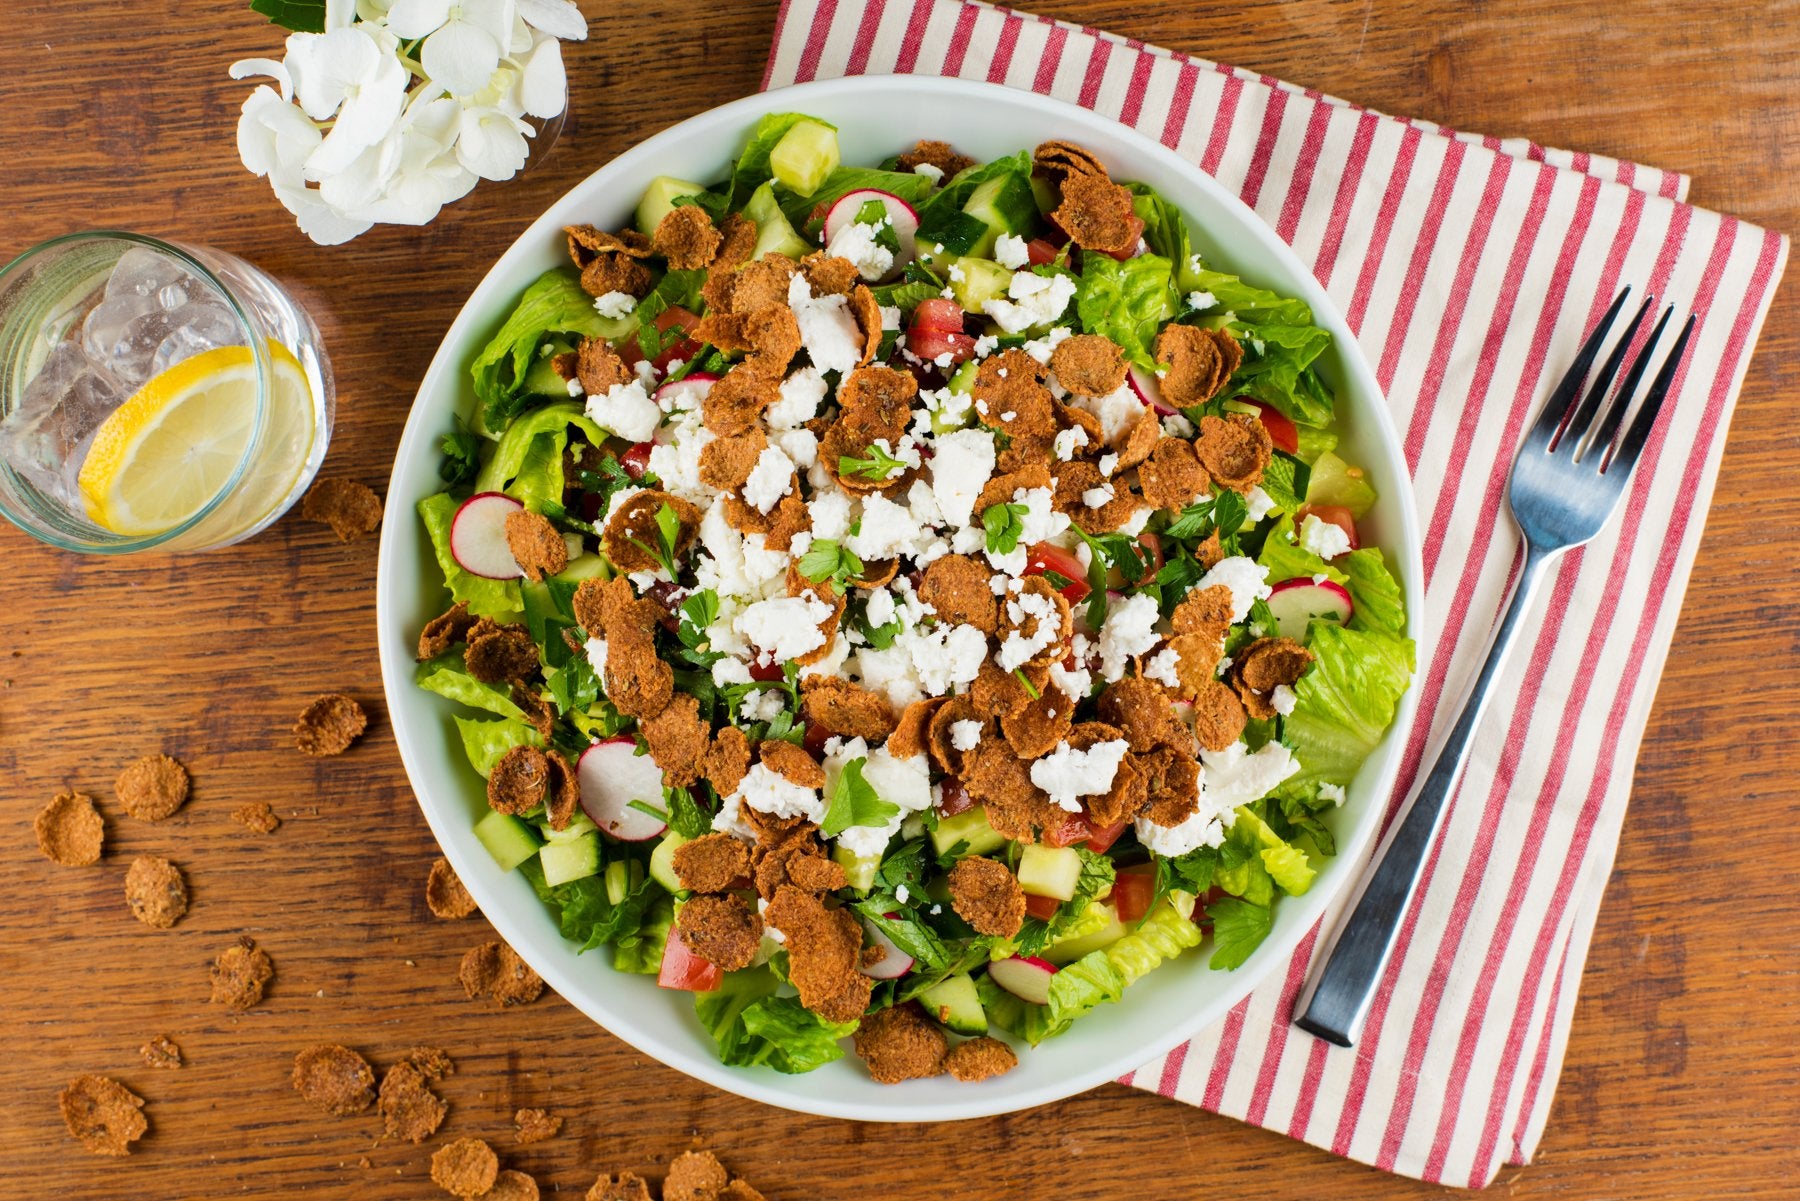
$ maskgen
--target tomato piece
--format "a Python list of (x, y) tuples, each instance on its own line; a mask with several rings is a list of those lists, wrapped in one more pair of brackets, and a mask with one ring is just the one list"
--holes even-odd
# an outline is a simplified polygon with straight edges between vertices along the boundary
[(1050, 242), (1041, 238), (1030, 240), (1027, 245), (1028, 261), (1030, 265), (1046, 265), (1054, 261), (1058, 253), (1058, 248)]
[(657, 980), (659, 986), (667, 989), (694, 992), (715, 992), (721, 985), (723, 973), (718, 966), (692, 953), (681, 939), (675, 929), (671, 926), (666, 940)]
[(1129, 824), (1129, 820), (1121, 820), (1112, 824), (1095, 828), (1085, 845), (1088, 850), (1097, 853), (1104, 853), (1117, 841)]
[(635, 444), (618, 456), (620, 466), (631, 479), (640, 480), (648, 470), (648, 460), (655, 443), (647, 441)]
[[(701, 345), (693, 339), (684, 337), (668, 345), (649, 362), (659, 373), (668, 371), (670, 363), (678, 360), (686, 362), (701, 350)], [(698, 315), (681, 306), (672, 306), (660, 312), (653, 322), (660, 334), (678, 326), (684, 333), (692, 329), (700, 320)], [(634, 367), (645, 359), (638, 337), (632, 336), (620, 340), (612, 345), (627, 366)]]
[(1129, 924), (1140, 920), (1148, 911), (1155, 894), (1155, 874), (1152, 866), (1142, 865), (1120, 870), (1116, 875), (1110, 896), (1121, 922)]
[(910, 324), (911, 330), (916, 331), (929, 329), (949, 333), (962, 333), (964, 329), (965, 312), (957, 302), (947, 298), (936, 297), (922, 300), (914, 310)]
[(1312, 515), (1322, 522), (1338, 526), (1347, 536), (1351, 550), (1359, 549), (1360, 544), (1354, 518), (1350, 509), (1344, 506), (1326, 505), (1304, 505), (1294, 514), (1296, 530), (1303, 524), (1306, 516)]
[(1138, 256), (1142, 246), (1142, 235), (1145, 225), (1143, 219), (1133, 214), (1129, 221), (1133, 229), (1126, 251), (1118, 252), (1107, 252), (1111, 258), (1121, 261), (1125, 261)]
[(940, 783), (940, 795), (937, 805), (937, 811), (940, 817), (953, 817), (974, 807), (973, 799), (956, 776), (945, 776)]
[(976, 338), (961, 332), (950, 332), (933, 328), (915, 327), (907, 335), (907, 348), (913, 355), (940, 368), (955, 365), (974, 357)]
[(1030, 547), (1024, 575), (1041, 575), (1052, 571), (1069, 582), (1057, 589), (1069, 603), (1079, 602), (1087, 596), (1091, 590), (1080, 562), (1072, 552), (1048, 542), (1039, 542)]
[(1054, 917), (1062, 903), (1054, 897), (1043, 897), (1032, 894), (1025, 894), (1025, 911), (1027, 916), (1043, 921), (1047, 921)]
[(1162, 568), (1165, 561), (1159, 535), (1144, 530), (1136, 538), (1145, 553), (1146, 564), (1144, 580), (1153, 579)]
[(1042, 840), (1045, 844), (1056, 847), (1065, 847), (1087, 841), (1093, 834), (1092, 828), (1081, 814), (1068, 814), (1057, 827), (1046, 827), (1042, 833)]
[(810, 720), (805, 722), (802, 746), (816, 759), (823, 758), (825, 745), (835, 734), (819, 722)]
[(1289, 454), (1297, 453), (1299, 445), (1297, 429), (1293, 422), (1270, 404), (1244, 397), (1238, 399), (1256, 405), (1261, 422), (1275, 447)]

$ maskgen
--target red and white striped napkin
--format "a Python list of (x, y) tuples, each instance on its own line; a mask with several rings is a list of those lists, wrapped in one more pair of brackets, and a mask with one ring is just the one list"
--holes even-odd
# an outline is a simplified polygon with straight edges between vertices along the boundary
[(1309, 263), (1346, 315), (1383, 387), (1414, 475), (1424, 534), (1426, 657), (1417, 682), (1422, 706), (1389, 815), (1409, 796), (1427, 747), (1440, 737), (1477, 668), (1518, 564), (1519, 537), (1504, 507), (1504, 485), (1525, 425), (1623, 282), (1701, 314), (1690, 353), (1620, 514), (1600, 539), (1564, 559), (1505, 673), (1358, 1048), (1341, 1051), (1290, 1026), (1290, 1011), (1320, 937), (1315, 929), (1289, 963), (1209, 1031), (1123, 1081), (1278, 1131), (1395, 1173), (1479, 1188), (1506, 1162), (1527, 1163), (1540, 1138), (1563, 1056), (1582, 967), (1624, 816), (1633, 764), (1673, 633), (1741, 379), (1788, 251), (1785, 237), (1683, 203), (1687, 181), (1676, 173), (1389, 117), (1263, 76), (1065, 23), (962, 0), (786, 0), (763, 86), (860, 73), (927, 73), (986, 79), (1076, 102), (1157, 138), (1235, 190)]

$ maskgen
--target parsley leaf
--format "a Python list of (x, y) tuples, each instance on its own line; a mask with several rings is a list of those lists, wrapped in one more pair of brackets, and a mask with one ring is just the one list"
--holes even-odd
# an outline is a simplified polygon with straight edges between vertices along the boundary
[(1226, 898), (1214, 903), (1204, 911), (1212, 923), (1215, 947), (1207, 966), (1214, 970), (1229, 970), (1240, 966), (1266, 937), (1272, 926), (1272, 914), (1269, 908), (1233, 898)]
[(1041, 693), (1026, 676), (1022, 669), (1015, 669), (1014, 674), (1032, 701), (1040, 699)]
[(659, 547), (653, 548), (636, 538), (628, 538), (629, 541), (657, 561), (667, 572), (672, 580), (680, 575), (675, 559), (675, 550), (678, 543), (681, 526), (680, 518), (669, 504), (663, 503), (654, 518), (658, 531)]
[(439, 475), (445, 484), (453, 487), (471, 481), (478, 473), (480, 439), (458, 414), (453, 430), (442, 437), (439, 445), (444, 457), (439, 466)]
[(879, 797), (872, 785), (868, 784), (863, 775), (866, 758), (858, 757), (845, 764), (830, 790), (829, 805), (820, 828), (821, 835), (832, 837), (851, 827), (881, 827), (900, 812), (898, 806)]
[(838, 460), (838, 474), (843, 475), (853, 475), (872, 482), (879, 482), (891, 479), (906, 469), (910, 464), (892, 455), (884, 444), (886, 439), (878, 439), (868, 447), (866, 456), (841, 455)]
[(1007, 554), (1015, 550), (1023, 533), (1023, 519), (1028, 510), (1027, 504), (1016, 502), (1004, 502), (989, 507), (982, 513), (982, 522), (986, 537), (986, 548), (990, 553)]
[(835, 587), (847, 580), (862, 578), (865, 568), (860, 558), (842, 546), (839, 542), (829, 539), (816, 539), (800, 559), (798, 567), (801, 574), (815, 584), (829, 580)]

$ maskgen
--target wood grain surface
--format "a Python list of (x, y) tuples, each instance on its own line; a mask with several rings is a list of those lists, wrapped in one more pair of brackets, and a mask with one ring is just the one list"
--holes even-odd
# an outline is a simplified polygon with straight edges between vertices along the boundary
[[(1032, 1112), (945, 1128), (867, 1126), (786, 1115), (697, 1084), (619, 1043), (553, 995), (509, 1013), (465, 1000), (454, 976), (462, 952), (489, 935), (483, 920), (434, 921), (421, 890), (435, 847), (406, 784), (380, 701), (373, 626), (374, 542), (346, 546), (293, 514), (248, 546), (211, 556), (113, 561), (57, 553), (0, 527), (7, 628), (0, 660), (0, 1031), (0, 1135), (7, 1195), (57, 1198), (432, 1197), (427, 1147), (378, 1144), (376, 1121), (325, 1118), (288, 1087), (293, 1052), (316, 1042), (347, 1042), (384, 1066), (421, 1041), (455, 1057), (445, 1137), (484, 1135), (556, 1197), (579, 1197), (600, 1169), (659, 1167), (699, 1139), (774, 1198), (1413, 1198), (1447, 1193), (1347, 1163), (1278, 1136), (1114, 1085)], [(1561, 1089), (1537, 1164), (1504, 1171), (1494, 1191), (1517, 1198), (1792, 1198), (1800, 1172), (1800, 980), (1795, 913), (1800, 614), (1791, 597), (1800, 441), (1793, 413), (1800, 311), (1783, 287), (1745, 384), (1707, 533), (1639, 770), (1633, 807), (1589, 962)], [(225, 77), (230, 60), (278, 51), (281, 34), (237, 4), (7, 2), (0, 38), (0, 254), (74, 228), (111, 225), (209, 243), (248, 257), (289, 283), (320, 321), (338, 377), (338, 425), (326, 471), (382, 487), (415, 384), (462, 299), (519, 231), (565, 188), (650, 132), (756, 88), (773, 27), (773, 2), (686, 6), (589, 0), (593, 37), (569, 52), (574, 111), (555, 152), (518, 181), (483, 185), (425, 230), (381, 228), (344, 248), (314, 248), (236, 159), (233, 126), (246, 87)], [(1264, 71), (1390, 111), (1689, 171), (1696, 202), (1790, 231), (1800, 227), (1800, 7), (1767, 1), (1571, 0), (1040, 0), (1037, 10)], [(92, 1158), (66, 1136), (55, 1111), (58, 1088), (84, 1071), (113, 1075), (147, 1098), (151, 1131), (127, 1161)], [(108, 852), (97, 868), (58, 868), (36, 853), (29, 822), (44, 800), (68, 786), (94, 793), (107, 814)], [(179, 817), (155, 826), (123, 816), (110, 787), (122, 765), (159, 749), (190, 765), (195, 793)], [(311, 695), (332, 689), (360, 696), (375, 718), (370, 734), (344, 758), (313, 762), (289, 749), (288, 726)], [(194, 908), (173, 931), (134, 922), (122, 900), (125, 867), (138, 852), (166, 854), (187, 869)], [(279, 971), (266, 1004), (238, 1017), (206, 1003), (212, 955), (244, 931), (268, 949)], [(510, 1145), (513, 1110), (547, 1105), (569, 1119), (560, 1138), (523, 1149)], [(244, 832), (228, 813), (249, 801), (270, 801), (285, 822), (271, 837)], [(139, 1044), (166, 1032), (189, 1057), (179, 1072), (141, 1066)]]

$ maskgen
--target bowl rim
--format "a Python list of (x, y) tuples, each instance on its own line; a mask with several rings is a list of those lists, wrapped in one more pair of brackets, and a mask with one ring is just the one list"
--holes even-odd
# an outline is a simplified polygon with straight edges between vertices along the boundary
[(388, 617), (418, 583), (403, 577), (411, 565), (395, 563), (402, 524), (414, 522), (415, 497), (400, 495), (393, 482), (447, 417), (423, 401), (445, 390), (445, 378), (461, 371), (471, 338), (481, 333), (495, 280), (513, 260), (529, 256), (561, 229), (552, 216), (575, 192), (592, 186), (595, 177), (625, 174), (702, 130), (732, 123), (744, 128), (769, 111), (806, 111), (811, 101), (888, 98), (930, 92), (975, 103), (1002, 98), (1036, 107), (1098, 145), (1103, 157), (1112, 146), (1159, 159), (1189, 187), (1236, 215), (1254, 255), (1284, 263), (1319, 325), (1331, 332), (1341, 394), (1356, 394), (1357, 424), (1370, 431), (1392, 469), (1381, 499), (1384, 520), (1397, 528), (1381, 542), (1393, 555), (1408, 601), (1406, 633), (1424, 653), (1422, 539), (1400, 438), (1373, 370), (1335, 303), (1300, 257), (1243, 200), (1196, 165), (1140, 132), (1086, 108), (1005, 85), (934, 76), (858, 75), (759, 92), (696, 114), (644, 139), (569, 187), (499, 255), (457, 312), (423, 377), (398, 444), (386, 498), (377, 574), (377, 634), (386, 702), (406, 776), (433, 835), (496, 932), (578, 1011), (621, 1040), (663, 1064), (728, 1092), (791, 1111), (861, 1121), (954, 1121), (1020, 1111), (1076, 1094), (1120, 1077), (1196, 1036), (1268, 980), (1335, 903), (1353, 893), (1359, 868), (1380, 828), (1418, 705), (1417, 672), (1373, 757), (1384, 756), (1361, 819), (1341, 837), (1331, 886), (1281, 900), (1305, 916), (1284, 921), (1206, 1004), (1152, 1036), (1135, 1029), (1131, 1052), (1040, 1085), (1003, 1088), (961, 1086), (967, 1098), (909, 1107), (901, 1090), (889, 1090), (890, 1104), (816, 1096), (803, 1086), (807, 1076), (777, 1077), (727, 1065), (670, 1042), (637, 1020), (627, 1006), (601, 1004), (576, 977), (572, 946), (551, 930), (563, 953), (548, 958), (527, 954), (545, 910), (534, 901), (529, 918), (491, 888), (480, 870), (467, 870), (445, 807), (427, 802), (430, 792), (416, 769), (410, 716), (424, 696), (412, 681), (414, 646), (390, 630)]

